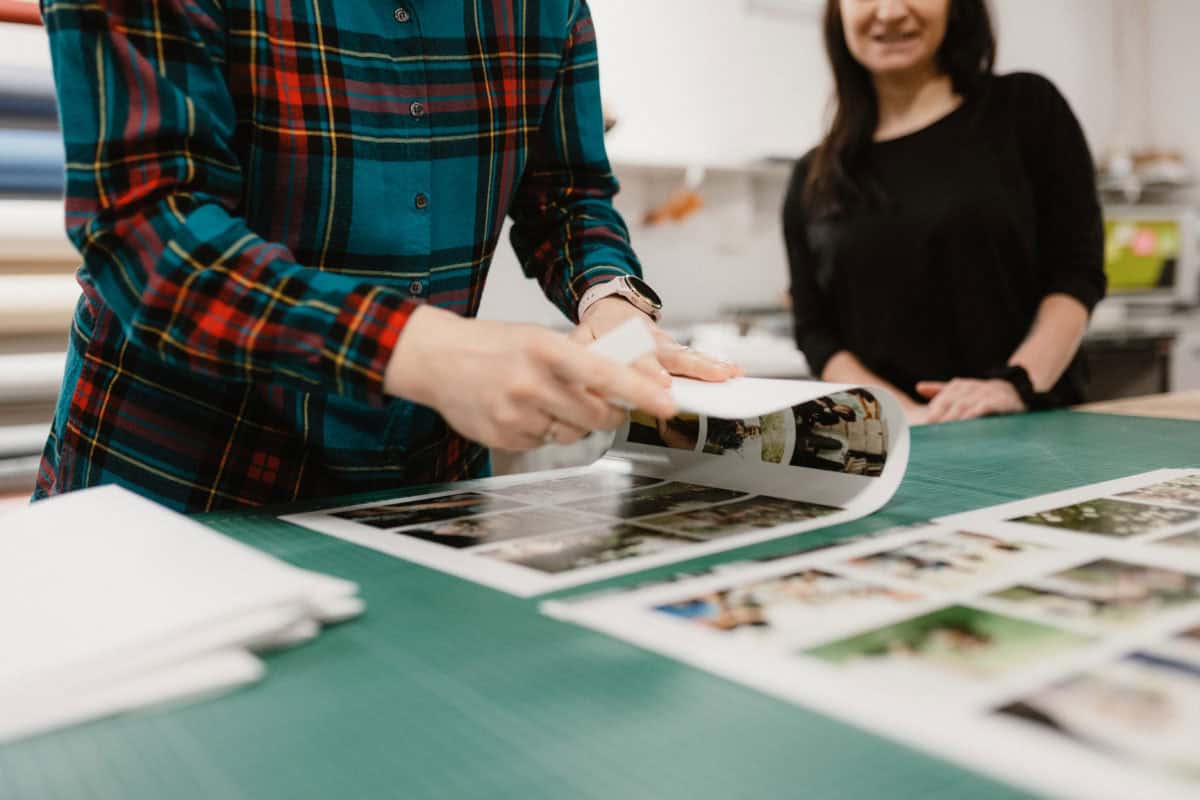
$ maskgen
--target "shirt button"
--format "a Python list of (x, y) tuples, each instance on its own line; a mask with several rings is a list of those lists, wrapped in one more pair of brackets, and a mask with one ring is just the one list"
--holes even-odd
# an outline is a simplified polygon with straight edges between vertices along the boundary
[(421, 281), (418, 280), (414, 280), (410, 283), (409, 290), (412, 295), (420, 295), (424, 292), (424, 287)]
[(420, 118), (424, 116), (426, 112), (426, 109), (423, 103), (419, 102), (413, 102), (410, 106), (410, 113), (415, 118)]
[(423, 193), (418, 193), (414, 199), (414, 205), (419, 210), (424, 210), (428, 207), (429, 199), (427, 195)]
[(411, 18), (410, 12), (405, 7), (397, 7), (394, 11), (394, 18), (397, 23), (403, 24), (409, 22)]

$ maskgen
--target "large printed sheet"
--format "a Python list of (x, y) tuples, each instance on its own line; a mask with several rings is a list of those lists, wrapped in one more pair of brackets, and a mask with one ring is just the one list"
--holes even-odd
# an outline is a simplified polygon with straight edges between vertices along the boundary
[(810, 553), (734, 566), (681, 579), (545, 603), (543, 610), (949, 758), (1031, 790), (1069, 798), (1200, 797), (1200, 472), (1166, 470), (983, 510)]
[(720, 384), (678, 380), (673, 388), (682, 413), (669, 421), (632, 413), (605, 460), (591, 467), (487, 480), (470, 491), (452, 491), (280, 517), (286, 521), (519, 595), (530, 596), (860, 518), (880, 508), (896, 491), (908, 462), (909, 433), (897, 402), (881, 390), (811, 382), (743, 379)]

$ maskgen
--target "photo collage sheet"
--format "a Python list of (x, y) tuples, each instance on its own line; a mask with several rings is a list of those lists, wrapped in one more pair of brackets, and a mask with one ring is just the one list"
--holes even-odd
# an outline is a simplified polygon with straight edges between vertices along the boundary
[(546, 614), (587, 626), (1040, 792), (1063, 796), (1110, 797), (1200, 797), (1200, 471), (1164, 470), (947, 518), (781, 559), (748, 563), (679, 580), (543, 603)]
[[(606, 457), (591, 467), (486, 479), (461, 490), (284, 516), (283, 520), (521, 596), (532, 596), (855, 519), (873, 513), (893, 495), (907, 466), (909, 434), (897, 403), (883, 392), (811, 382), (743, 380), (691, 388), (678, 405), (690, 409), (667, 421), (632, 413)], [(722, 418), (704, 411), (746, 409)]]

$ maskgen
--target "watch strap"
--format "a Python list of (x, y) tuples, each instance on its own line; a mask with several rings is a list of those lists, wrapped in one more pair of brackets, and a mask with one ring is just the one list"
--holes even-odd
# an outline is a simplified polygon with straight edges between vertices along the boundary
[(1026, 369), (1019, 365), (1006, 365), (989, 372), (986, 377), (990, 379), (1002, 380), (1010, 383), (1028, 410), (1034, 410), (1042, 407), (1043, 396), (1036, 392), (1031, 379)]

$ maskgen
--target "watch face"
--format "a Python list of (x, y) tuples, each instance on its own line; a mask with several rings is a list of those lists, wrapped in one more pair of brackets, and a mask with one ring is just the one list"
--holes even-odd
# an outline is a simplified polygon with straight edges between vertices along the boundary
[(631, 288), (649, 302), (653, 308), (658, 309), (662, 307), (661, 299), (657, 293), (643, 280), (635, 276), (626, 276), (626, 280)]

